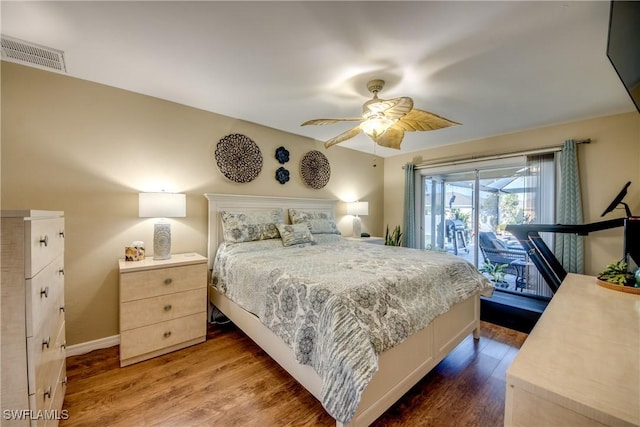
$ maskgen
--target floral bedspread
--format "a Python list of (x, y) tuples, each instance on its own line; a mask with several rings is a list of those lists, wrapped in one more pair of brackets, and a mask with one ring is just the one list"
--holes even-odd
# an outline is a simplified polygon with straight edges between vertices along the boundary
[(340, 422), (348, 423), (357, 408), (362, 392), (377, 369), (377, 357), (381, 352), (398, 344), (411, 334), (425, 327), (437, 316), (478, 291), (489, 294), (494, 290), (491, 283), (469, 263), (461, 258), (444, 253), (353, 242), (336, 235), (314, 235), (317, 243), (284, 247), (279, 239), (221, 245), (216, 255), (212, 277), (213, 285), (242, 307), (258, 316), (262, 323), (283, 339), (293, 350), (299, 363), (311, 365), (322, 379), (322, 404), (330, 415)]

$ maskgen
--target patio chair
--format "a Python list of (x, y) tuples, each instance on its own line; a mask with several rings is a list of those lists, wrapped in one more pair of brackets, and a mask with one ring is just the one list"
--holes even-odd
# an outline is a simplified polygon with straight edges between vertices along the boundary
[(497, 265), (504, 264), (508, 265), (503, 271), (506, 273), (511, 274), (517, 277), (517, 283), (523, 285), (517, 287), (522, 287), (526, 286), (524, 281), (522, 265), (527, 263), (526, 251), (522, 248), (513, 247), (508, 245), (497, 237), (493, 232), (478, 232), (479, 241), (478, 239), (479, 246), (485, 260)]

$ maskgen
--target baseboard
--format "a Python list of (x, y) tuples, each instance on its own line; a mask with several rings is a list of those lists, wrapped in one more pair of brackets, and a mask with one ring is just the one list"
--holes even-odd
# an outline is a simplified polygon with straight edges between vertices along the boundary
[(113, 336), (107, 337), (95, 340), (77, 344), (66, 347), (66, 357), (80, 355), (88, 353), (94, 350), (106, 348), (114, 346), (119, 345), (120, 341), (120, 337), (118, 334)]

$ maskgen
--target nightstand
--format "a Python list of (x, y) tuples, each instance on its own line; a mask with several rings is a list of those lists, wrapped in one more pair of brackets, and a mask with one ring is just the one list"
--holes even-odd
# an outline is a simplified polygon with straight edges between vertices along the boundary
[(345, 239), (352, 241), (377, 244), (382, 245), (386, 244), (385, 243), (385, 239), (382, 237), (374, 237), (376, 236), (368, 237), (356, 237), (352, 236), (350, 237), (345, 237)]
[(129, 261), (119, 260), (120, 286), (120, 365), (124, 366), (202, 342), (206, 340), (207, 297), (207, 258), (195, 253), (175, 254), (168, 260), (154, 260), (150, 258), (139, 261)]

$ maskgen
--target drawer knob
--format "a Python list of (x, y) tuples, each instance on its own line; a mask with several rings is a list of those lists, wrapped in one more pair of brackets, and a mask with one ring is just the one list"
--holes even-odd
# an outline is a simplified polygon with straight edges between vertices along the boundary
[(40, 293), (41, 299), (44, 294), (45, 299), (46, 298), (48, 298), (49, 292), (49, 287), (47, 286), (43, 289), (41, 289)]
[(167, 278), (164, 280), (164, 284), (167, 285), (171, 284), (172, 282), (172, 278)]
[(58, 271), (59, 274), (64, 275), (64, 268), (60, 268)]
[(168, 331), (163, 334), (164, 338), (169, 338), (171, 335), (172, 334), (171, 331)]
[(49, 386), (44, 393), (44, 397), (47, 398), (51, 398), (51, 386)]
[(43, 244), (46, 248), (48, 245), (48, 235), (43, 236), (45, 237), (41, 237), (39, 242), (42, 247)]
[(67, 385), (68, 381), (68, 377), (66, 376), (62, 379), (61, 383), (65, 386)]
[(172, 305), (170, 304), (168, 304), (164, 306), (164, 311), (170, 311), (172, 309)]
[(45, 345), (47, 349), (48, 348), (50, 347), (50, 336), (49, 336), (45, 339), (43, 339), (42, 346), (44, 349)]
[(64, 313), (65, 311), (65, 306), (63, 305), (59, 307), (59, 310)]
[(61, 345), (61, 349), (66, 349), (66, 339)]
[(65, 233), (63, 229), (62, 231), (59, 232), (59, 236), (60, 238), (64, 238), (65, 237)]

